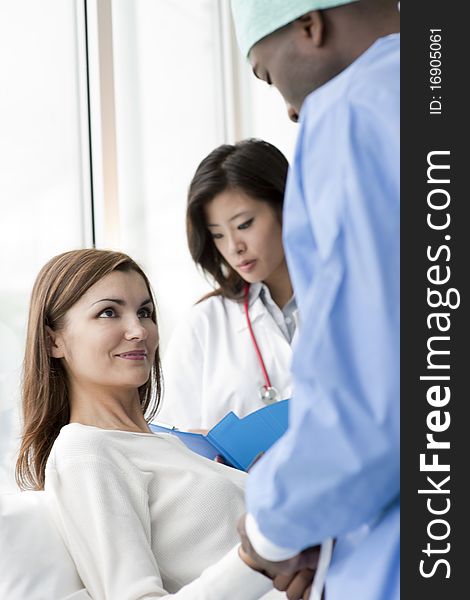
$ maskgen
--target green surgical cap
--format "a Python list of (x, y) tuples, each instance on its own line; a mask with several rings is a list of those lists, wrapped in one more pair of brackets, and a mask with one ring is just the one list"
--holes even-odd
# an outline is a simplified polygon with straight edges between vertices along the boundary
[(328, 9), (353, 2), (357, 0), (231, 0), (232, 13), (239, 45), (243, 55), (247, 57), (253, 45), (265, 37), (312, 10)]

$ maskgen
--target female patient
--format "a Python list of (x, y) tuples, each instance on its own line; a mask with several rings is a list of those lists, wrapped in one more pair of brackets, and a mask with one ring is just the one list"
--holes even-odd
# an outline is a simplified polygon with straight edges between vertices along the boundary
[[(189, 249), (195, 262), (218, 288), (193, 307), (188, 320), (181, 323), (172, 335), (163, 360), (165, 396), (158, 420), (187, 429), (210, 429), (231, 410), (241, 417), (260, 408), (273, 401), (291, 397), (290, 365), (292, 354), (291, 346), (296, 324), (296, 307), (282, 243), (282, 210), (288, 167), (288, 161), (277, 148), (263, 140), (249, 139), (233, 145), (221, 145), (205, 157), (198, 167), (189, 188), (187, 211), (187, 229)], [(251, 338), (250, 325), (254, 331), (255, 341)]]
[(161, 385), (155, 305), (148, 280), (138, 265), (123, 253), (90, 249), (68, 252), (55, 257), (44, 266), (35, 283), (31, 301), (24, 368), (23, 400), (24, 434), (17, 467), (17, 479), (22, 488), (45, 489), (59, 529), (90, 597), (96, 600), (123, 600), (171, 597), (194, 600), (216, 599), (248, 600), (262, 597), (273, 585), (268, 577), (249, 568), (237, 548), (236, 522), (243, 509), (244, 474), (191, 453), (173, 435), (151, 433), (148, 424), (160, 399)]

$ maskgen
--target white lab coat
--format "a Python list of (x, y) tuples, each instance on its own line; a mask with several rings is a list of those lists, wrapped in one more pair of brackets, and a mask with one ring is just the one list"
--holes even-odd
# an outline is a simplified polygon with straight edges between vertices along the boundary
[[(172, 336), (163, 358), (164, 396), (161, 408), (156, 418), (157, 422), (174, 425), (181, 429), (209, 429), (216, 424), (230, 411), (242, 417), (264, 406), (259, 396), (259, 389), (264, 383), (263, 374), (249, 332), (242, 304), (220, 296), (211, 297), (192, 307), (186, 320), (179, 324)], [(250, 292), (249, 310), (253, 330), (272, 384), (280, 394), (280, 399), (290, 398), (292, 394), (290, 367), (292, 352), (291, 346), (260, 298), (257, 288)]]

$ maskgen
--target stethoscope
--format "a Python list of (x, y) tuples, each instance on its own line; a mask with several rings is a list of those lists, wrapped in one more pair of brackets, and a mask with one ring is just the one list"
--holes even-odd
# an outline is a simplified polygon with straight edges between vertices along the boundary
[(254, 334), (249, 313), (249, 293), (250, 285), (245, 283), (244, 290), (244, 310), (249, 331), (251, 338), (263, 376), (265, 382), (266, 383), (259, 388), (259, 396), (262, 402), (268, 405), (277, 402), (280, 398), (278, 391), (271, 384), (269, 376), (267, 371), (258, 345)]

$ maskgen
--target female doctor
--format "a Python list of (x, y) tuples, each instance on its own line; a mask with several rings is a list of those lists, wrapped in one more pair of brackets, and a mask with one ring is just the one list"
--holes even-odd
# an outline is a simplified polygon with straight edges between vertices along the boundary
[(231, 145), (223, 145), (215, 149), (199, 164), (189, 188), (187, 211), (187, 232), (189, 248), (194, 261), (216, 285), (217, 289), (203, 298), (191, 309), (188, 319), (180, 323), (171, 338), (163, 360), (165, 395), (158, 421), (185, 429), (210, 429), (231, 410), (241, 417), (268, 404), (291, 396), (291, 379), (290, 375), (291, 345), (296, 326), (296, 307), (282, 243), (282, 210), (288, 163), (281, 151), (265, 141), (250, 139)]

